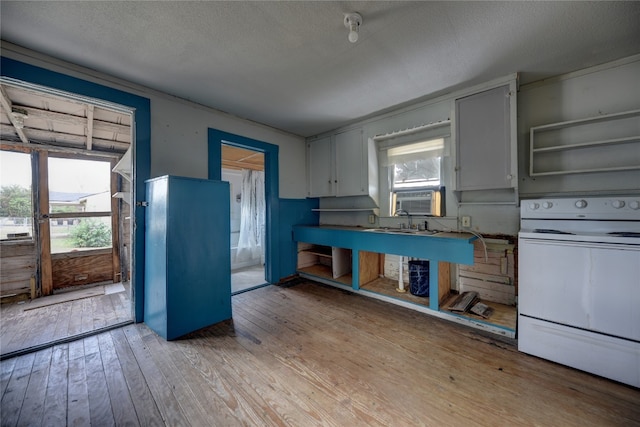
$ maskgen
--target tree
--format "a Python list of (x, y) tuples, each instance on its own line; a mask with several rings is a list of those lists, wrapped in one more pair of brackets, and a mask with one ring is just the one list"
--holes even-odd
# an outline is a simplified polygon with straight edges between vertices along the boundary
[(8, 186), (2, 186), (0, 189), (0, 217), (10, 217), (19, 218), (30, 217), (32, 214), (32, 201), (30, 188), (25, 188), (15, 184)]
[(111, 246), (111, 230), (105, 223), (94, 219), (83, 219), (78, 226), (74, 227), (71, 232), (71, 237), (76, 247), (86, 247), (91, 248)]

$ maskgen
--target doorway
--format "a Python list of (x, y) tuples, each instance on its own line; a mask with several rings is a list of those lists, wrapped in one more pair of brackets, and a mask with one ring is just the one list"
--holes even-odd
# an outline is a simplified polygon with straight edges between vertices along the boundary
[[(76, 156), (49, 155), (46, 178), (49, 203), (49, 253), (42, 254), (43, 261), (51, 262), (51, 272), (54, 291), (107, 282), (118, 282), (120, 278), (119, 233), (118, 227), (119, 207), (116, 199), (112, 198), (112, 187), (117, 189), (116, 176), (111, 171), (114, 165), (114, 161), (83, 158)], [(47, 238), (42, 232), (41, 238)]]
[(265, 199), (264, 154), (258, 151), (237, 147), (227, 144), (222, 144), (222, 180), (229, 182), (230, 186), (231, 250), (231, 277), (232, 295), (263, 286), (266, 282), (264, 265), (265, 261), (266, 208)]
[[(2, 79), (2, 90), (6, 103), (11, 106), (9, 120), (12, 126), (3, 128), (1, 148), (3, 154), (19, 154), (25, 159), (31, 180), (23, 186), (31, 221), (21, 218), (25, 229), (3, 233), (0, 241), (3, 276), (0, 282), (0, 293), (3, 297), (1, 338), (3, 359), (8, 354), (50, 345), (58, 341), (93, 333), (133, 321), (128, 248), (132, 244), (131, 229), (126, 222), (131, 215), (130, 197), (119, 198), (118, 194), (131, 194), (131, 183), (112, 171), (133, 144), (133, 112), (126, 108), (53, 91), (48, 88)], [(3, 160), (3, 172), (8, 163)], [(9, 221), (2, 217), (2, 225)]]
[(264, 249), (265, 256), (264, 275), (267, 283), (277, 283), (281, 277), (281, 255), (279, 250), (278, 243), (284, 237), (279, 234), (280, 209), (279, 188), (279, 169), (278, 154), (279, 146), (210, 128), (208, 132), (208, 179), (222, 180), (222, 150), (224, 145), (255, 151), (263, 154), (264, 170), (265, 205), (265, 218)]

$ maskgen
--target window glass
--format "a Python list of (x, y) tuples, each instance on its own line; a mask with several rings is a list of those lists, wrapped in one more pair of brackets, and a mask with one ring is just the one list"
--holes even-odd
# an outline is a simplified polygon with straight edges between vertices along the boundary
[(387, 159), (390, 166), (391, 175), (392, 191), (404, 189), (433, 186), (439, 186), (441, 183), (441, 167), (444, 144), (444, 139), (440, 138), (389, 148), (387, 155)]
[(99, 212), (111, 212), (111, 198), (110, 187), (111, 171), (110, 162), (106, 161), (72, 159), (51, 157), (48, 159), (49, 177), (49, 193), (50, 213)]
[(51, 253), (75, 252), (79, 251), (106, 248), (111, 248), (112, 244), (112, 238), (111, 217), (83, 217), (81, 218), (60, 218), (50, 219)]
[(0, 239), (32, 239), (33, 231), (32, 175), (31, 168), (31, 154), (6, 151), (0, 151)]

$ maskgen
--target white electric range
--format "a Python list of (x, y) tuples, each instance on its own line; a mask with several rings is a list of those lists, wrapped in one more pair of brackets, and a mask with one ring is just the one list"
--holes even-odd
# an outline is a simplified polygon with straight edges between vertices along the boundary
[(623, 197), (548, 198), (522, 201), (518, 253), (519, 264), (518, 329), (518, 349), (524, 352), (631, 385), (640, 388), (640, 197)]

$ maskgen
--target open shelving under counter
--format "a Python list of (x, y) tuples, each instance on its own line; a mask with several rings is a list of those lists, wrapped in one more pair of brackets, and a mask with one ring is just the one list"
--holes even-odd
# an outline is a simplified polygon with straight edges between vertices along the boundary
[[(511, 324), (508, 313), (502, 314), (510, 309), (515, 320), (515, 308), (511, 307), (505, 310), (491, 302), (486, 303), (495, 309), (493, 315), (487, 319), (466, 313), (462, 315), (446, 310), (452, 295), (450, 288), (450, 263), (474, 265), (474, 242), (478, 237), (468, 233), (443, 232), (426, 235), (403, 233), (383, 233), (356, 227), (324, 226), (294, 226), (294, 239), (298, 244), (298, 274), (302, 277), (365, 296), (381, 300), (448, 320), (511, 338), (515, 338), (515, 322)], [(385, 256), (400, 256), (429, 261), (429, 296), (416, 296), (410, 293), (408, 285), (404, 293), (397, 291), (398, 281), (385, 277)], [(336, 273), (335, 264), (343, 263), (350, 256), (350, 272)]]

